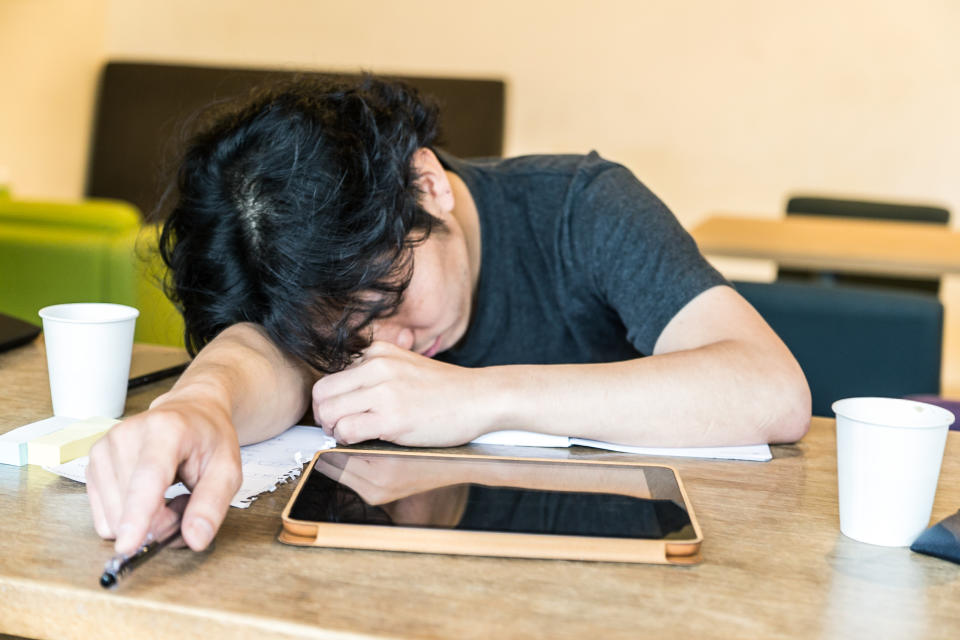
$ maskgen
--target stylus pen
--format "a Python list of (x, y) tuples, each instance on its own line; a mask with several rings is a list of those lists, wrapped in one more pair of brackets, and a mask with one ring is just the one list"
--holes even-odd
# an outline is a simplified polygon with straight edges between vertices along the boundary
[(175, 521), (156, 535), (149, 533), (136, 551), (129, 555), (116, 555), (107, 562), (100, 580), (100, 585), (105, 588), (110, 588), (116, 586), (119, 580), (164, 548), (178, 540), (181, 536), (180, 528), (181, 522), (179, 516)]
[(164, 369), (152, 372), (129, 379), (128, 384), (128, 390), (158, 381), (170, 377), (178, 375), (186, 369), (189, 363), (183, 363)]

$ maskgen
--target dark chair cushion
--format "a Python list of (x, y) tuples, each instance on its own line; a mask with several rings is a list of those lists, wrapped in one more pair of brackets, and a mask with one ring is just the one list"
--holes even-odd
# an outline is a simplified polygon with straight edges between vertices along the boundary
[(786, 282), (765, 283), (737, 282), (736, 288), (759, 312), (796, 357), (806, 376), (811, 389), (814, 415), (832, 416), (832, 402), (845, 397), (868, 396), (900, 397), (911, 394), (938, 394), (940, 386), (943, 310), (937, 298), (918, 294), (880, 291), (842, 286), (832, 287)]

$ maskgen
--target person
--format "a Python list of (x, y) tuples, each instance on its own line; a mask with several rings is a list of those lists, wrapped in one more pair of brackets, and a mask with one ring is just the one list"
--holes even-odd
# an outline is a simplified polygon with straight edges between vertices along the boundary
[(276, 88), (221, 116), (190, 143), (177, 176), (178, 197), (161, 233), (161, 252), (170, 272), (170, 294), (183, 314), (192, 363), (170, 391), (155, 399), (147, 411), (118, 423), (91, 451), (87, 487), (96, 530), (122, 553), (134, 550), (163, 506), (163, 491), (177, 478), (193, 490), (182, 519), (183, 541), (199, 551), (211, 542), (241, 481), (239, 445), (271, 438), (312, 411), (317, 424), (343, 444), (378, 438), (409, 446), (457, 446), (489, 431), (514, 428), (630, 444), (690, 446), (796, 441), (804, 435), (810, 421), (810, 396), (802, 371), (784, 345), (760, 317), (705, 260), (668, 209), (626, 169), (592, 154), (467, 161), (446, 154), (438, 147), (438, 109), (410, 87), (367, 75), (353, 83), (325, 79)]

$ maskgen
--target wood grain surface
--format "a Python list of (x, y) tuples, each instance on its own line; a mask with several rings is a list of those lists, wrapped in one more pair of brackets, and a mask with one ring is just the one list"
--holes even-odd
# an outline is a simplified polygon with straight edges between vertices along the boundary
[(780, 218), (761, 218), (714, 214), (690, 230), (702, 252), (709, 255), (776, 260), (781, 266), (787, 267), (898, 276), (938, 277), (946, 273), (960, 273), (960, 234), (946, 226), (923, 223), (816, 216), (792, 215)]
[[(103, 591), (96, 582), (113, 546), (94, 533), (83, 486), (34, 467), (0, 466), (0, 633), (42, 638), (162, 638), (166, 637), (253, 638), (634, 638), (642, 637), (769, 638), (956, 638), (960, 632), (960, 566), (895, 548), (874, 547), (846, 539), (838, 529), (834, 421), (817, 417), (809, 434), (799, 444), (773, 447), (775, 460), (765, 463), (643, 457), (678, 468), (703, 529), (702, 563), (693, 567), (475, 557), (294, 547), (277, 543), (281, 514), (294, 482), (258, 499), (249, 509), (231, 509), (211, 551), (199, 554), (184, 550), (163, 551), (115, 591)], [(51, 407), (40, 341), (0, 356), (0, 432), (50, 415)], [(960, 508), (960, 435), (950, 433), (933, 516), (938, 520)], [(636, 456), (581, 448), (565, 450), (478, 446), (470, 451), (554, 458), (629, 460)], [(182, 355), (174, 349), (137, 346), (136, 367), (158, 368)], [(140, 410), (172, 383), (168, 381), (137, 390), (128, 400), (128, 414)]]

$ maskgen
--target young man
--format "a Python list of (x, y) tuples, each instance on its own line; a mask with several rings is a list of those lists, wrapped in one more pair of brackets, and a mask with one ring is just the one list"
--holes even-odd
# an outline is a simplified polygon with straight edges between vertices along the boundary
[(183, 518), (183, 538), (192, 549), (204, 549), (213, 537), (241, 480), (239, 445), (272, 437), (312, 410), (319, 426), (345, 444), (376, 438), (413, 446), (457, 446), (493, 429), (517, 428), (639, 445), (713, 445), (792, 441), (803, 436), (810, 419), (810, 397), (802, 372), (783, 344), (756, 313), (705, 261), (668, 210), (625, 169), (596, 156), (543, 156), (484, 162), (461, 161), (437, 151), (437, 109), (403, 86), (367, 77), (355, 85), (309, 83), (271, 92), (221, 119), (192, 143), (179, 174), (179, 202), (164, 227), (162, 246), (195, 360), (170, 392), (154, 400), (149, 411), (119, 423), (92, 451), (87, 486), (97, 531), (123, 553), (134, 549), (163, 505), (162, 492), (178, 477), (194, 490)]

